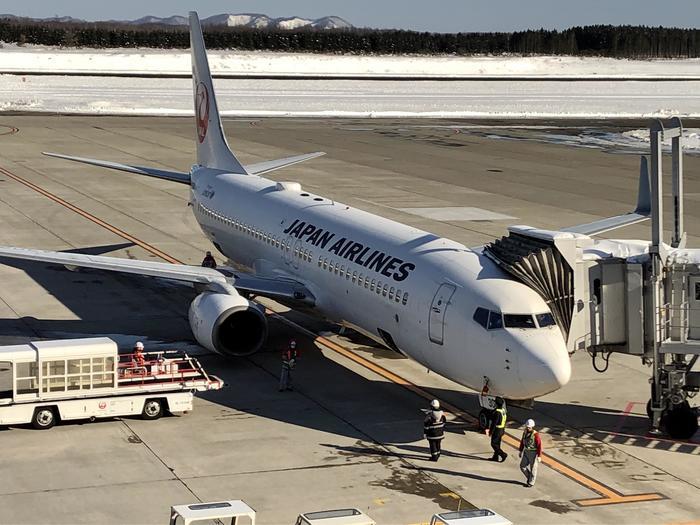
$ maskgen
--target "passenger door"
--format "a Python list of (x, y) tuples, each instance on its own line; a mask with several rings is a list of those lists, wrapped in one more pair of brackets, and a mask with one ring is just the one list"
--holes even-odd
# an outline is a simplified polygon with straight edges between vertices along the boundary
[(454, 285), (443, 283), (438, 289), (432, 301), (429, 316), (429, 335), (430, 341), (436, 344), (442, 345), (444, 340), (445, 316), (452, 297), (456, 289)]

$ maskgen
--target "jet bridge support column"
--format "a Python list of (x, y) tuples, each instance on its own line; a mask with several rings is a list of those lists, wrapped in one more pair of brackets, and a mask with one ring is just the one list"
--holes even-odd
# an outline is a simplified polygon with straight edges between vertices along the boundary
[(655, 120), (650, 123), (652, 219), (652, 242), (650, 248), (650, 288), (653, 322), (650, 327), (654, 332), (646, 337), (651, 344), (651, 362), (653, 370), (651, 394), (648, 409), (652, 424), (652, 432), (660, 432), (662, 424), (673, 437), (689, 438), (698, 430), (697, 414), (687, 401), (693, 392), (698, 392), (698, 372), (691, 372), (700, 352), (700, 344), (687, 341), (688, 326), (688, 302), (673, 296), (675, 291), (686, 294), (688, 282), (686, 264), (680, 272), (674, 258), (669, 256), (667, 247), (663, 242), (663, 185), (661, 144), (664, 138), (670, 138), (672, 142), (672, 168), (673, 230), (671, 242), (671, 248), (684, 248), (686, 240), (683, 221), (683, 198), (682, 125), (679, 118), (672, 118), (665, 130), (661, 121)]
[(663, 288), (663, 272), (665, 257), (663, 241), (663, 190), (662, 157), (661, 145), (664, 138), (664, 127), (661, 121), (657, 119), (652, 121), (650, 125), (651, 167), (652, 243), (650, 247), (651, 266), (650, 287), (653, 321), (652, 348), (652, 364), (653, 372), (650, 405), (653, 432), (659, 432), (664, 406), (664, 399), (661, 378), (665, 357), (660, 352), (661, 341), (665, 339), (660, 332), (665, 325), (662, 318), (664, 301), (662, 300)]

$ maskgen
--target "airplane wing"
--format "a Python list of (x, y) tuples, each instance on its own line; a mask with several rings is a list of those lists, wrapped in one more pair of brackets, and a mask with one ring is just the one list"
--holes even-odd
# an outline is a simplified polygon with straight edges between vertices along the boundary
[(644, 221), (650, 218), (651, 210), (651, 196), (646, 156), (641, 158), (639, 184), (637, 205), (634, 211), (625, 214), (603, 219), (589, 223), (564, 228), (560, 231), (592, 235), (599, 234)]
[(185, 184), (190, 184), (190, 177), (189, 173), (176, 172), (138, 166), (129, 165), (113, 162), (65, 155), (47, 152), (41, 152), (46, 156), (84, 163), (97, 166), (129, 172), (167, 180)]
[(314, 153), (306, 154), (294, 156), (276, 160), (268, 161), (247, 165), (243, 166), (249, 174), (256, 175), (261, 175), (279, 169), (309, 160), (326, 154), (323, 152), (316, 152)]
[(231, 281), (224, 274), (214, 269), (197, 266), (184, 265), (160, 262), (125, 259), (114, 257), (0, 246), (0, 257), (43, 262), (63, 265), (69, 267), (82, 267), (161, 278), (203, 285), (210, 285), (213, 291), (224, 293), (231, 293), (231, 285), (238, 290), (275, 299), (290, 300), (312, 304), (315, 300), (313, 295), (303, 284), (289, 279), (270, 277), (261, 277), (236, 271)]

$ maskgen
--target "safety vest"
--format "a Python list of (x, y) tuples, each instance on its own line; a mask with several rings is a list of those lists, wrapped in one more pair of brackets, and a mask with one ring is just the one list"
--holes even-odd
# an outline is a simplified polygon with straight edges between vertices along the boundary
[(524, 443), (524, 448), (528, 450), (536, 450), (537, 448), (536, 441), (535, 437), (537, 433), (534, 429), (532, 431), (526, 434), (523, 439)]
[(499, 408), (495, 410), (501, 417), (499, 423), (494, 428), (501, 429), (505, 428), (506, 424), (507, 415), (506, 414), (506, 410), (503, 408)]

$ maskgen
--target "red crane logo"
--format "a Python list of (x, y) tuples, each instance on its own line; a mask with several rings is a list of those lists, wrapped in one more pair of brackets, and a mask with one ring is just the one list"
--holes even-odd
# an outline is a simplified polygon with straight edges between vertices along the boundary
[(209, 95), (208, 90), (205, 84), (200, 82), (197, 87), (195, 98), (195, 113), (197, 132), (199, 143), (202, 143), (205, 139), (209, 123)]

